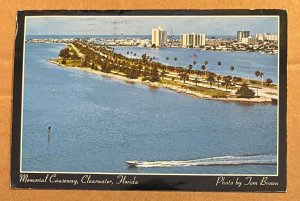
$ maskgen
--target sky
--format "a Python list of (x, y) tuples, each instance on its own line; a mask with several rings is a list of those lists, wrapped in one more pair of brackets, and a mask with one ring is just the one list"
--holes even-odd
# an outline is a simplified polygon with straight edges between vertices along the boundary
[(62, 16), (56, 17), (45, 16), (41, 17), (26, 17), (26, 34), (29, 35), (121, 35), (151, 35), (152, 28), (160, 26), (165, 30), (166, 30), (168, 35), (179, 35), (183, 33), (204, 33), (207, 35), (236, 35), (238, 30), (246, 30), (250, 31), (250, 35), (254, 35), (257, 33), (269, 33), (278, 34), (278, 18), (273, 16), (257, 17), (240, 16), (236, 17), (204, 16), (201, 17), (197, 16), (192, 17), (190, 16), (153, 16), (149, 17), (137, 16), (109, 16), (111, 17), (105, 16), (88, 16), (70, 17)]

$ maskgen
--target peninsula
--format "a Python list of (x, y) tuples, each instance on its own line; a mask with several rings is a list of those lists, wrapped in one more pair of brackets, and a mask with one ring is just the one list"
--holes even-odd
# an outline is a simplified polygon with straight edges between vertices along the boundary
[[(277, 100), (278, 94), (277, 85), (272, 83), (271, 79), (263, 80), (263, 73), (258, 71), (254, 72), (259, 79), (257, 80), (251, 80), (239, 77), (233, 77), (229, 75), (220, 75), (213, 72), (207, 71), (207, 67), (208, 61), (204, 61), (201, 70), (193, 69), (196, 63), (196, 61), (184, 68), (184, 67), (165, 65), (156, 61), (155, 57), (144, 54), (139, 58), (134, 52), (127, 52), (128, 55), (131, 55), (131, 58), (125, 56), (114, 52), (114, 48), (110, 46), (92, 43), (80, 40), (75, 40), (67, 44), (60, 52), (58, 58), (48, 60), (63, 67), (74, 68), (82, 70), (99, 75), (121, 80), (132, 83), (140, 83), (145, 84), (151, 87), (163, 87), (181, 93), (196, 97), (210, 99), (226, 101), (248, 102), (261, 103), (271, 103)], [(222, 66), (221, 60), (217, 65)], [(231, 70), (234, 70), (234, 66), (230, 66)], [(177, 61), (176, 57), (172, 60)]]

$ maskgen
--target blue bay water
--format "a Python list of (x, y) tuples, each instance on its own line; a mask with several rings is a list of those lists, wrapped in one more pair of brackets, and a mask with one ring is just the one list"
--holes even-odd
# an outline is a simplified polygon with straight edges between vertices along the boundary
[[(55, 58), (63, 45), (57, 44), (26, 44), (24, 100), (22, 146), (22, 170), (27, 171), (101, 172), (132, 173), (230, 174), (276, 174), (276, 165), (264, 165), (210, 166), (200, 166), (157, 168), (129, 168), (124, 161), (131, 160), (151, 161), (172, 160), (186, 160), (220, 156), (255, 155), (277, 155), (276, 116), (277, 111), (276, 106), (268, 104), (243, 104), (200, 99), (191, 97), (165, 89), (155, 89), (139, 84), (130, 84), (120, 81), (69, 68), (62, 68), (48, 62), (48, 58)], [(50, 142), (48, 140), (48, 126), (51, 126)]]

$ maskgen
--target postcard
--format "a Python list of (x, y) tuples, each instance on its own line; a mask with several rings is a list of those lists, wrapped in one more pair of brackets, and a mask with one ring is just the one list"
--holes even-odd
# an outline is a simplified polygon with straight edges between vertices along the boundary
[(69, 11), (21, 11), (17, 13), (14, 72), (11, 185), (12, 189), (79, 189), (102, 190), (153, 190), (280, 192), (286, 192), (286, 110), (287, 76), (287, 13), (282, 10), (191, 10)]

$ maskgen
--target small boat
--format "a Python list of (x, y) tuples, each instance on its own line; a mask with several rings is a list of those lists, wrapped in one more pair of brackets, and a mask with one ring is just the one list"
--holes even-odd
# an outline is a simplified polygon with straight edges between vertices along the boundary
[(139, 164), (139, 162), (135, 160), (131, 161), (126, 161), (126, 163), (130, 166), (135, 166)]

